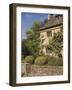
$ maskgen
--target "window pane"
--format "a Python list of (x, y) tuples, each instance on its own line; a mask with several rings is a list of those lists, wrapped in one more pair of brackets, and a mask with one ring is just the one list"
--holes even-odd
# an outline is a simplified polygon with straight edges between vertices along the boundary
[(52, 32), (50, 31), (48, 31), (47, 34), (48, 37), (51, 37), (52, 36)]

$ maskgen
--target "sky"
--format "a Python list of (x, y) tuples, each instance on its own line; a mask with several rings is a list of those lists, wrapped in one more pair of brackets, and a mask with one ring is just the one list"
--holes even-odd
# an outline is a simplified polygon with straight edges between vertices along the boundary
[(26, 34), (27, 30), (29, 30), (32, 26), (35, 21), (41, 21), (41, 22), (45, 20), (46, 19), (48, 19), (48, 14), (44, 14), (36, 13), (28, 13), (22, 12), (21, 15), (21, 37), (22, 41), (24, 39), (26, 39)]

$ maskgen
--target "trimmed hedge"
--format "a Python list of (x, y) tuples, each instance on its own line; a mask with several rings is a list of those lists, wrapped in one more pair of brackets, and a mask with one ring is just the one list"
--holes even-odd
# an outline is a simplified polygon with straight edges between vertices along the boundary
[(58, 58), (57, 58), (53, 56), (47, 56), (47, 59), (48, 65), (58, 65), (59, 63)]
[(33, 64), (34, 61), (34, 57), (32, 56), (26, 56), (24, 60), (24, 63), (28, 63)]
[(46, 64), (47, 60), (45, 56), (38, 56), (35, 60), (35, 64), (38, 65), (42, 65)]
[(34, 56), (26, 56), (22, 61), (22, 62), (27, 63), (39, 65), (44, 65), (45, 64), (58, 66), (57, 65), (59, 66), (63, 66), (63, 59), (62, 58), (58, 58), (53, 56), (48, 56), (50, 55), (46, 56), (40, 56), (36, 57), (36, 58), (35, 60)]

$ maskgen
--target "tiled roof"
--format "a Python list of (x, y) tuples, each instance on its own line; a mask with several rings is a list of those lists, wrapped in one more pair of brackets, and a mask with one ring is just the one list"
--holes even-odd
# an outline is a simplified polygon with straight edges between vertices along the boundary
[(49, 20), (48, 21), (45, 25), (41, 26), (40, 30), (45, 30), (43, 29), (48, 28), (58, 25), (63, 24), (63, 20), (62, 16), (58, 17), (59, 16), (56, 16), (54, 17)]

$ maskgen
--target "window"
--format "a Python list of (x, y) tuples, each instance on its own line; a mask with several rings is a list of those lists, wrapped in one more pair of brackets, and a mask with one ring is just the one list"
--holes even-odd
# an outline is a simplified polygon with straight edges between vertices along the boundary
[(47, 34), (48, 37), (51, 37), (52, 36), (52, 32), (50, 31), (48, 31)]

